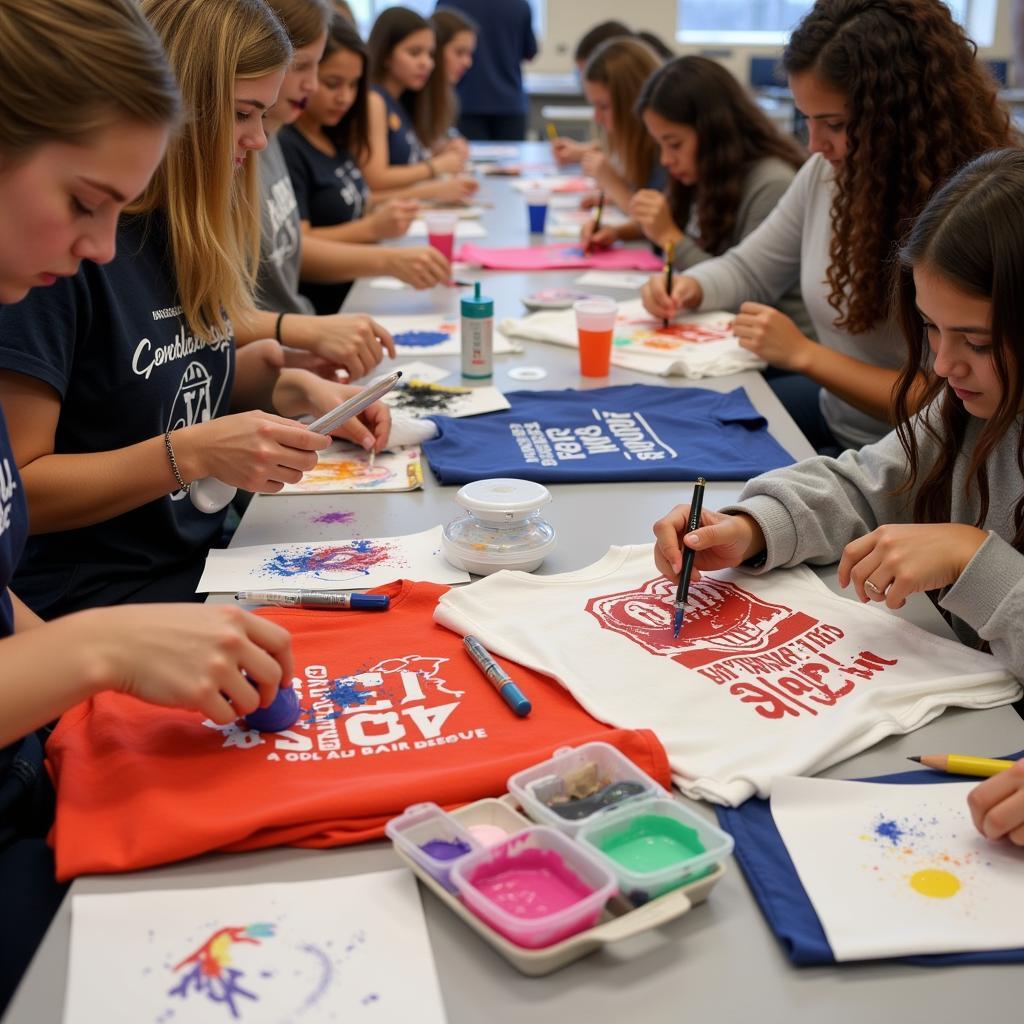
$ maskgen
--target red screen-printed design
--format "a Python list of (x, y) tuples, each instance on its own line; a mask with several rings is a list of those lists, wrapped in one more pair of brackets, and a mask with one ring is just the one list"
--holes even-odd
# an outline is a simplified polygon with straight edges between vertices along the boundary
[(848, 665), (825, 651), (845, 635), (842, 630), (804, 612), (760, 598), (733, 583), (706, 576), (690, 587), (686, 614), (679, 638), (672, 637), (675, 586), (663, 577), (645, 582), (639, 589), (595, 597), (584, 606), (603, 628), (617, 633), (654, 655), (670, 658), (716, 684), (728, 686), (728, 692), (769, 720), (818, 713), (820, 708), (834, 706), (840, 698), (852, 692), (858, 680), (866, 680), (898, 662), (864, 650)]

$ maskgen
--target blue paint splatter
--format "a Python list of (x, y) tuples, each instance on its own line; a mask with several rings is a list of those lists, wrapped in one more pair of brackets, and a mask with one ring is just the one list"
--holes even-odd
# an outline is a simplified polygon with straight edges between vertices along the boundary
[(898, 845), (904, 836), (904, 832), (894, 820), (884, 820), (876, 824), (874, 831), (877, 837), (890, 841), (893, 846)]
[(412, 330), (394, 334), (393, 338), (396, 345), (410, 347), (427, 348), (442, 344), (450, 338), (450, 334), (440, 331), (428, 331)]

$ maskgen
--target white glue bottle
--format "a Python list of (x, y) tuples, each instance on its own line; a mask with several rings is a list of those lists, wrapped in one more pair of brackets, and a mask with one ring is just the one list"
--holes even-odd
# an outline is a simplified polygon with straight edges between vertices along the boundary
[(493, 375), (493, 322), (494, 304), (492, 298), (481, 295), (480, 282), (474, 282), (474, 296), (461, 298), (461, 361), (463, 378), (474, 380), (490, 380)]

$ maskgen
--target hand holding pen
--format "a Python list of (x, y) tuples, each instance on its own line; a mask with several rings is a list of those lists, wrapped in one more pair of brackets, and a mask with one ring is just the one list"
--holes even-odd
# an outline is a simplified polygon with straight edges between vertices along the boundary
[(605, 199), (605, 194), (603, 190), (599, 194), (598, 202), (595, 210), (595, 214), (591, 233), (584, 247), (584, 255), (589, 255), (593, 245), (593, 241), (600, 231)]
[[(675, 609), (673, 620), (673, 637), (678, 637), (681, 629), (690, 583), (690, 578), (693, 570), (694, 550), (689, 546), (684, 550), (683, 560), (674, 603)], [(690, 513), (688, 523), (688, 532), (692, 532), (699, 528), (705, 487), (705, 481), (703, 477), (699, 477), (696, 482), (690, 507)]]
[[(664, 268), (665, 276), (665, 292), (667, 296), (671, 297), (672, 293), (675, 247), (675, 243), (670, 241), (666, 247)], [(663, 326), (667, 328), (669, 325), (669, 317), (663, 318)]]

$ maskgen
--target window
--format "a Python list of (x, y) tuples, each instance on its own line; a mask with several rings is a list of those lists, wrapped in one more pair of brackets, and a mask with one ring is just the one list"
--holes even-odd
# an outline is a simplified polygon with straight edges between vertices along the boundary
[[(363, 38), (367, 37), (373, 22), (379, 12), (385, 8), (400, 5), (408, 7), (427, 17), (435, 10), (436, 0), (348, 0), (356, 17), (359, 30)], [(547, 0), (529, 0), (533, 15), (533, 28), (538, 39), (542, 37), (545, 23)], [(680, 0), (680, 10), (682, 5)]]
[[(705, 44), (771, 45), (777, 46), (785, 43), (792, 28), (813, 5), (806, 0), (717, 0), (713, 5), (698, 0), (677, 0), (677, 38), (679, 42)], [(969, 36), (980, 46), (991, 46), (994, 40), (997, 0), (946, 0), (954, 16), (965, 27)]]

